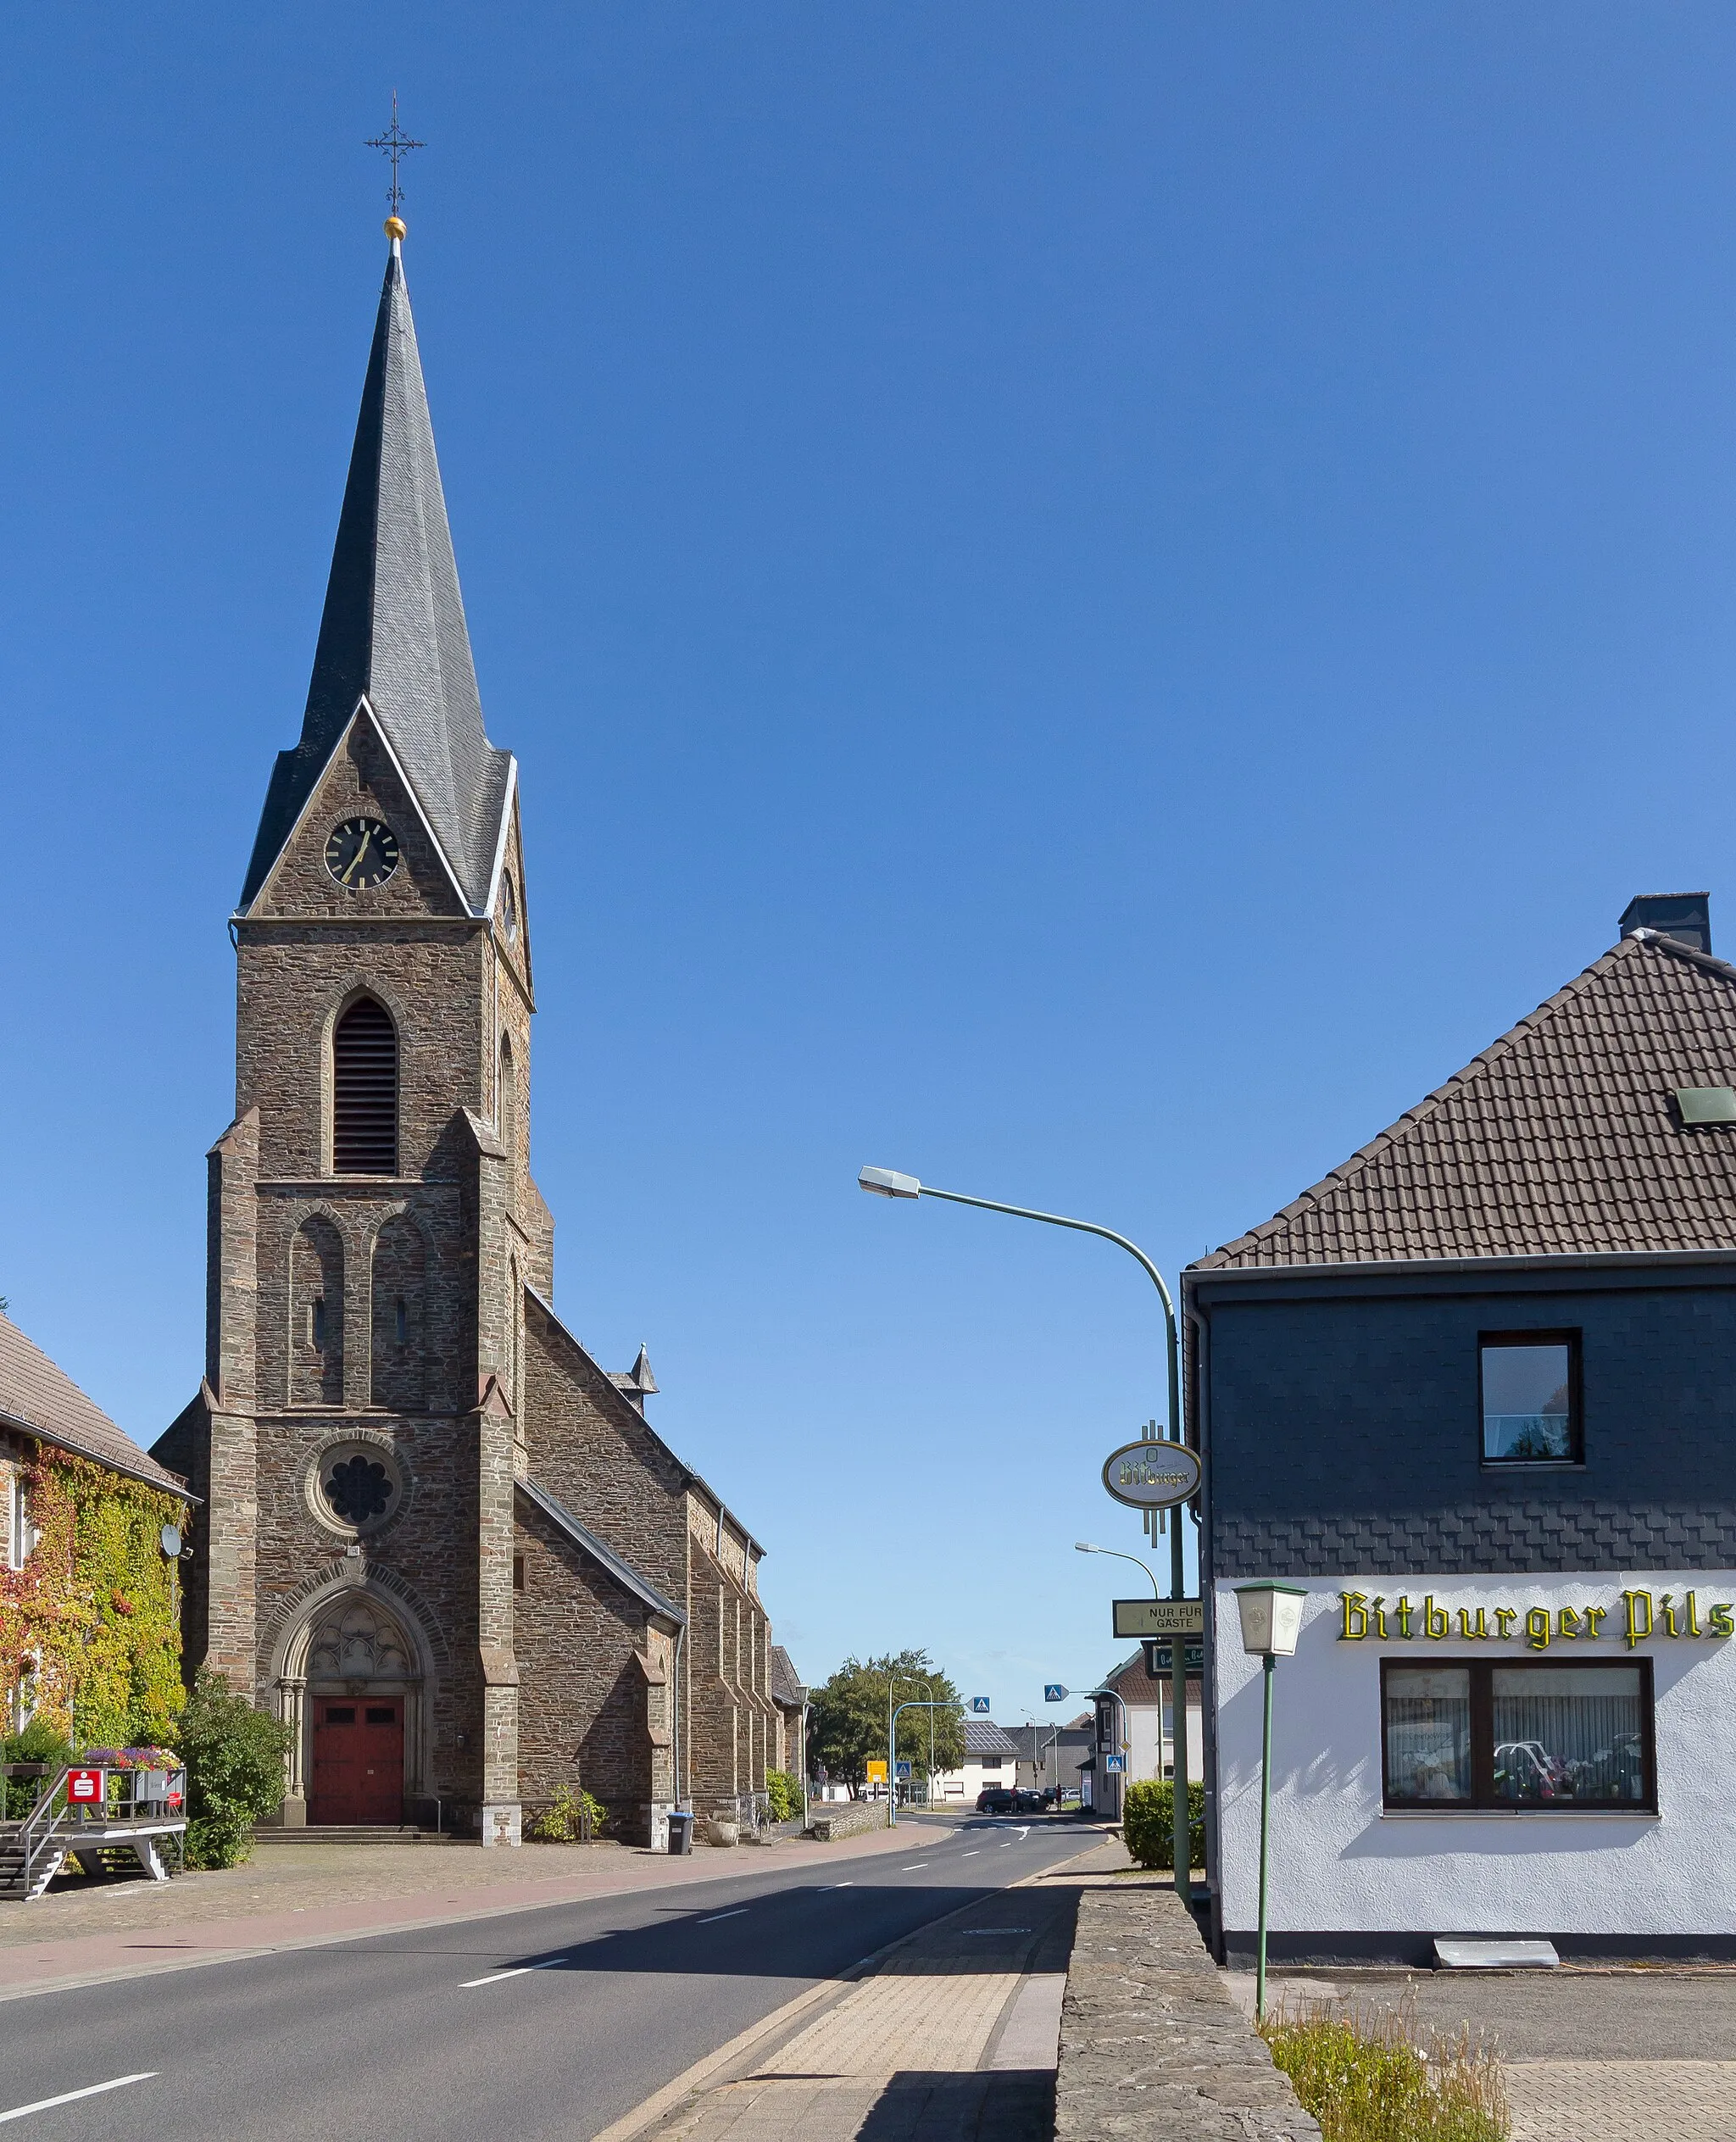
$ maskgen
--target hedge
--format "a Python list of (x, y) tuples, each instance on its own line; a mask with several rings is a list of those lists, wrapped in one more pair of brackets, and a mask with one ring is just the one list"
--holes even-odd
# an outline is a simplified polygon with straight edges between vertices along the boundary
[[(1127, 1850), (1139, 1866), (1153, 1869), (1173, 1868), (1173, 1785), (1168, 1780), (1141, 1780), (1127, 1786), (1121, 1831)], [(1204, 1783), (1197, 1781), (1189, 1783), (1190, 1847), (1194, 1867), (1204, 1865), (1205, 1854)]]

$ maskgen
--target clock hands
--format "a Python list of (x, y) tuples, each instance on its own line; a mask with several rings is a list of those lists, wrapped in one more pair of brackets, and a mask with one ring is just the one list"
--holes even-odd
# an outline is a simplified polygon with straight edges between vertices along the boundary
[(338, 882), (342, 884), (348, 884), (352, 875), (364, 856), (372, 840), (372, 829), (370, 826), (364, 833), (363, 840), (350, 864), (340, 876)]

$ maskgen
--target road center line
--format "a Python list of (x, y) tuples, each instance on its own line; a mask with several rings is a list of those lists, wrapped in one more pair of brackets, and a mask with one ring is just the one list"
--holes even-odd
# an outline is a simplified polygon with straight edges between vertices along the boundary
[(732, 1910), (709, 1916), (694, 1922), (701, 1925), (716, 1922), (721, 1920), (744, 1914), (750, 1907), (738, 1907)]
[(828, 1893), (829, 1891), (854, 1885), (850, 1880), (835, 1884), (825, 1885), (816, 1893)]
[(158, 2071), (147, 2071), (124, 2076), (0, 2112), (0, 2124), (154, 2078)]
[(971, 1856), (978, 1855), (982, 1848), (973, 1848), (973, 1850), (965, 1852), (960, 1856)]
[(899, 1871), (915, 1871), (926, 1866), (926, 1862), (915, 1862), (905, 1865)]
[(531, 1972), (559, 1967), (569, 1960), (565, 1956), (531, 1966), (513, 1967), (468, 1982), (460, 1982), (459, 1989), (468, 1989), (491, 1984)]

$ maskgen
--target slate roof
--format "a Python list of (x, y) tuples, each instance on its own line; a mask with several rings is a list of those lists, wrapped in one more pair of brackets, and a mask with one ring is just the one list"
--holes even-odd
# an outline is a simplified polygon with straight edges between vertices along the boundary
[(1380, 1135), (1267, 1221), (1190, 1266), (1194, 1272), (1352, 1262), (1606, 1253), (1655, 1254), (1736, 1248), (1736, 1124), (1684, 1127), (1672, 1093), (1677, 1088), (1736, 1085), (1736, 967), (1662, 935), (1641, 930), (1628, 936)]
[(967, 1757), (980, 1757), (987, 1755), (1018, 1755), (1017, 1744), (1004, 1729), (988, 1721), (967, 1717), (963, 1722), (965, 1751)]
[(386, 268), (299, 744), (277, 759), (239, 905), (245, 910), (257, 894), (364, 695), (388, 738), (475, 913), (485, 912), (509, 787), (510, 754), (491, 745), (484, 725), (401, 255), (395, 243)]
[(807, 1690), (801, 1683), (787, 1652), (782, 1646), (774, 1644), (771, 1650), (769, 1681), (771, 1699), (782, 1708), (799, 1710), (807, 1700)]
[(47, 1443), (93, 1460), (114, 1470), (190, 1500), (184, 1481), (153, 1460), (3, 1314), (0, 1312), (0, 1423), (14, 1425)]

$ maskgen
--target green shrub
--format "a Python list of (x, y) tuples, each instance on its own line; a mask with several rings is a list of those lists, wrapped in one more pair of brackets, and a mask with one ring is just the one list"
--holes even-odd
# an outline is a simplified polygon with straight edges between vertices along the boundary
[[(1138, 1865), (1149, 1869), (1171, 1869), (1173, 1866), (1173, 1784), (1169, 1780), (1143, 1780), (1128, 1783), (1125, 1796), (1121, 1833), (1128, 1851)], [(1203, 1782), (1193, 1782), (1188, 1788), (1190, 1848), (1194, 1867), (1205, 1864), (1205, 1790)]]
[(576, 1794), (563, 1783), (551, 1805), (531, 1822), (526, 1833), (536, 1841), (562, 1842), (581, 1841), (586, 1836), (588, 1817), (588, 1836), (593, 1840), (603, 1834), (608, 1818), (606, 1805), (581, 1786)]
[(792, 1820), (800, 1814), (802, 1803), (798, 1780), (793, 1773), (768, 1769), (766, 1775), (768, 1802), (768, 1819), (775, 1824)]
[(1429, 2033), (1427, 2046), (1418, 2044), (1412, 2011), (1403, 2003), (1399, 2009), (1376, 2011), (1311, 2006), (1295, 2015), (1281, 2006), (1261, 2027), (1277, 2066), (1290, 2077), (1303, 2105), (1320, 2123), (1326, 2142), (1508, 2142), (1510, 2122), (1502, 2071), (1496, 2054), (1464, 2028), (1454, 2037)]
[(241, 1865), (251, 1855), (253, 1825), (279, 1807), (285, 1794), (284, 1761), (290, 1742), (289, 1730), (231, 1691), (220, 1677), (203, 1666), (175, 1729), (178, 1749), (187, 1770), (187, 1815), (186, 1862), (189, 1867), (215, 1868)]
[(6, 1779), (0, 1794), (0, 1814), (11, 1820), (21, 1820), (35, 1804), (40, 1789), (53, 1782), (53, 1774), (70, 1761), (73, 1750), (57, 1725), (46, 1717), (31, 1721), (18, 1733), (0, 1740), (0, 1764), (43, 1764), (50, 1772), (48, 1778)]

